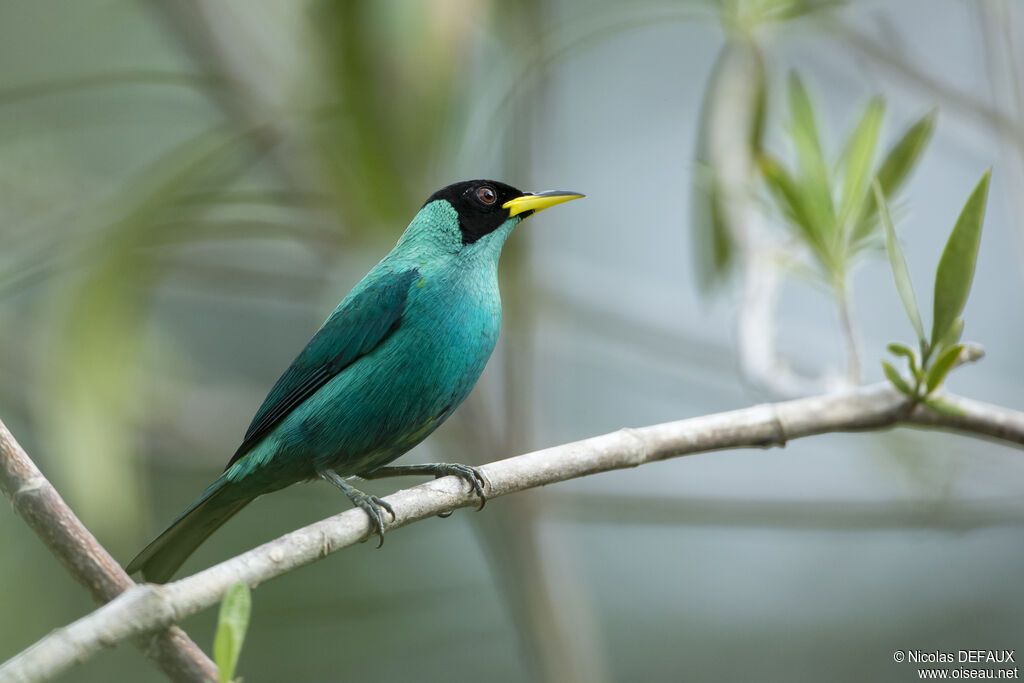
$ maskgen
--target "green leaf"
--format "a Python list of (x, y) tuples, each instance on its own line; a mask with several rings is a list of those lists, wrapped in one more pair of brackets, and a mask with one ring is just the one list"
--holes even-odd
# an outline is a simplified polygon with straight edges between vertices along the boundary
[(959, 343), (961, 338), (964, 326), (964, 322), (962, 318), (957, 318), (944, 336), (935, 346), (935, 350), (945, 349)]
[(748, 141), (752, 155), (756, 157), (761, 152), (767, 120), (768, 100), (768, 80), (763, 56), (756, 42), (752, 41), (741, 42), (744, 57), (748, 60), (748, 76), (751, 82), (750, 87), (755, 88), (755, 96)]
[(877, 174), (878, 179), (887, 197), (899, 189), (915, 166), (928, 143), (934, 130), (938, 110), (933, 109), (912, 125), (892, 147), (886, 156)]
[(721, 187), (717, 180), (716, 169), (711, 165), (710, 143), (712, 123), (712, 108), (716, 91), (720, 86), (725, 65), (730, 55), (730, 43), (727, 43), (719, 53), (705, 87), (698, 124), (691, 201), (691, 222), (694, 241), (695, 271), (701, 289), (706, 292), (712, 291), (726, 280), (732, 268), (735, 252), (735, 244), (723, 214)]
[(965, 414), (963, 410), (957, 406), (942, 398), (934, 396), (928, 397), (923, 401), (926, 406), (935, 411), (944, 414), (952, 416), (962, 416)]
[(897, 240), (889, 211), (879, 183), (876, 179), (873, 183), (873, 194), (879, 208), (879, 215), (885, 234), (886, 248), (898, 293), (919, 341), (923, 344), (925, 340), (925, 335), (911, 280), (904, 256)]
[(864, 194), (868, 184), (871, 167), (884, 114), (885, 105), (881, 98), (875, 97), (867, 105), (857, 127), (848, 142), (844, 155), (845, 160), (844, 183), (840, 213), (841, 224), (845, 226), (859, 211), (864, 201)]
[(816, 231), (826, 236), (827, 243), (835, 231), (835, 211), (832, 200), (829, 174), (820, 142), (812, 103), (802, 82), (796, 72), (791, 72), (789, 82), (789, 98), (791, 114), (791, 135), (795, 148), (800, 174), (799, 188), (802, 192), (809, 216), (816, 223)]
[(214, 656), (219, 672), (219, 683), (230, 683), (233, 679), (235, 670), (244, 640), (251, 612), (251, 599), (249, 587), (240, 582), (232, 586), (225, 595), (220, 607), (218, 624), (214, 642)]
[(829, 252), (822, 234), (819, 229), (819, 224), (810, 216), (802, 195), (795, 181), (785, 168), (776, 159), (764, 153), (758, 160), (760, 169), (769, 189), (783, 213), (792, 225), (797, 228), (797, 234), (815, 254), (827, 270), (831, 269)]
[(942, 352), (932, 365), (927, 372), (927, 376), (926, 387), (929, 394), (939, 387), (955, 364), (965, 346), (958, 344), (948, 348)]
[[(876, 175), (884, 196), (889, 199), (896, 194), (918, 162), (931, 137), (935, 124), (937, 110), (933, 110), (912, 125), (887, 153)], [(852, 240), (853, 243), (859, 243), (873, 232), (875, 214), (878, 210), (878, 205), (873, 195), (869, 194), (862, 208), (860, 217), (857, 221)]]
[(714, 111), (716, 103), (724, 100), (720, 92), (739, 79), (748, 84), (753, 93), (750, 116), (749, 148), (752, 159), (758, 156), (764, 131), (767, 103), (767, 81), (762, 55), (757, 45), (752, 41), (733, 37), (727, 42), (719, 53), (706, 85), (703, 97), (697, 134), (695, 162), (695, 179), (692, 185), (692, 235), (694, 239), (695, 270), (701, 290), (708, 292), (725, 283), (732, 272), (736, 251), (735, 238), (727, 222), (726, 199), (721, 180), (721, 170), (713, 165), (710, 148), (710, 140), (716, 125), (721, 125)]
[(764, 12), (762, 22), (777, 21), (789, 21), (819, 11), (832, 9), (844, 5), (847, 0), (792, 0), (778, 4), (778, 8), (771, 12)]
[(733, 269), (736, 248), (731, 234), (725, 220), (721, 188), (709, 163), (698, 155), (694, 165), (694, 179), (692, 183), (691, 208), (691, 220), (695, 261), (694, 271), (702, 291), (710, 292), (726, 282)]
[(916, 380), (920, 373), (916, 355), (910, 348), (902, 344), (896, 343), (891, 343), (886, 346), (890, 353), (898, 356), (902, 356), (906, 358), (912, 374)]
[(936, 345), (947, 333), (964, 309), (972, 283), (986, 205), (991, 169), (985, 173), (968, 199), (955, 225), (944, 250), (937, 269), (935, 283), (933, 328), (931, 338), (932, 346)]
[(915, 398), (913, 389), (892, 365), (886, 361), (882, 361), (883, 370), (885, 375), (898, 391), (911, 398)]

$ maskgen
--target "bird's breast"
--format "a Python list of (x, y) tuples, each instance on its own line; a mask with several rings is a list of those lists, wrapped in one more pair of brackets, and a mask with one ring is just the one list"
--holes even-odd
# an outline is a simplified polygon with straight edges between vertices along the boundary
[(304, 453), (344, 474), (354, 474), (386, 464), (424, 439), (467, 398), (483, 370), (495, 346), (502, 320), (496, 278), (424, 277), (413, 285), (399, 326), (383, 343), (344, 371), (301, 407), (287, 441), (300, 442)]
[(432, 281), (426, 276), (415, 285), (399, 333), (408, 325), (408, 333), (421, 354), (424, 365), (430, 367), (435, 379), (446, 385), (460, 385), (465, 382), (475, 383), (497, 341), (501, 322), (501, 304), (496, 279), (482, 272), (471, 277), (439, 277)]

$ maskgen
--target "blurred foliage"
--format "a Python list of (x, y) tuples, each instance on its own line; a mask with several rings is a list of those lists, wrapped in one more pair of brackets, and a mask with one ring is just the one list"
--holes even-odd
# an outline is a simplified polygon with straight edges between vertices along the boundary
[(751, 116), (747, 143), (750, 154), (756, 159), (761, 153), (767, 114), (767, 76), (762, 51), (753, 39), (742, 37), (729, 37), (719, 54), (709, 76), (703, 97), (697, 132), (691, 202), (691, 229), (695, 237), (695, 269), (699, 285), (707, 292), (724, 284), (731, 275), (736, 265), (736, 238), (726, 216), (728, 199), (724, 190), (720, 170), (715, 168), (711, 153), (712, 125), (719, 88), (728, 87), (724, 82), (725, 75), (733, 70), (741, 70), (750, 81), (742, 87), (752, 88), (755, 106)]
[(717, 5), (720, 21), (728, 29), (739, 34), (750, 34), (772, 24), (806, 17), (823, 10), (828, 10), (843, 6), (848, 0), (711, 0)]
[[(828, 159), (814, 101), (795, 70), (789, 74), (786, 92), (789, 114), (787, 129), (794, 160), (793, 169), (764, 147), (773, 79), (768, 54), (761, 37), (767, 26), (833, 9), (839, 2), (734, 1), (718, 3), (719, 16), (727, 37), (705, 86), (697, 135), (691, 203), (696, 279), (706, 294), (722, 288), (742, 266), (745, 283), (776, 281), (775, 270), (805, 278), (831, 292), (837, 306), (848, 353), (847, 381), (860, 382), (861, 368), (858, 334), (853, 319), (849, 276), (858, 256), (881, 243), (878, 212), (871, 186), (876, 180), (887, 200), (895, 196), (917, 164), (934, 130), (935, 111), (920, 118), (886, 151), (880, 163), (876, 163), (886, 104), (880, 95), (869, 100), (836, 159)], [(794, 374), (769, 369), (789, 365), (774, 354), (774, 321), (758, 333), (767, 339), (756, 351), (749, 333), (741, 334), (741, 360), (754, 381), (771, 384), (783, 394), (804, 381)], [(764, 227), (764, 203), (754, 187), (758, 178), (767, 189), (768, 197), (789, 233), (781, 235)], [(740, 315), (752, 320), (776, 314), (752, 309), (775, 299), (771, 284), (759, 300), (744, 293)]]
[[(719, 89), (744, 87), (753, 91), (753, 110), (749, 116), (749, 152), (760, 166), (760, 173), (781, 216), (813, 256), (821, 281), (842, 296), (852, 258), (878, 243), (879, 222), (870, 183), (876, 177), (887, 199), (893, 198), (913, 170), (931, 137), (935, 121), (934, 110), (917, 121), (892, 145), (876, 169), (874, 163), (884, 115), (884, 100), (877, 96), (867, 104), (836, 163), (827, 163), (814, 105), (800, 77), (794, 72), (789, 75), (787, 91), (790, 115), (789, 136), (796, 159), (796, 172), (787, 169), (781, 160), (763, 149), (771, 80), (765, 54), (756, 37), (767, 25), (805, 17), (841, 6), (844, 2), (802, 2), (790, 0), (719, 0), (719, 18), (726, 31), (726, 41), (709, 76), (702, 100), (702, 112), (697, 132), (692, 228), (696, 240), (695, 265), (699, 283), (708, 291), (724, 283), (735, 269), (737, 226), (730, 226), (725, 214), (721, 175), (724, 169), (716, 168), (709, 149), (712, 138), (712, 107)], [(738, 77), (737, 70), (745, 83), (728, 83)]]
[(338, 207), (348, 226), (401, 224), (423, 202), (422, 188), (436, 185), (437, 161), (445, 157), (447, 147), (454, 140), (449, 126), (462, 119), (457, 110), (471, 74), (472, 30), (488, 11), (488, 4), (481, 1), (389, 4), (322, 0), (315, 4), (310, 17), (310, 35), (322, 69), (322, 86), (313, 90), (319, 100), (310, 104), (312, 135), (330, 186), (338, 188)]
[(731, 87), (752, 91), (753, 110), (749, 114), (749, 152), (755, 158), (760, 158), (768, 114), (770, 77), (765, 51), (758, 36), (777, 24), (804, 18), (842, 6), (846, 0), (711, 0), (711, 5), (725, 33), (725, 41), (710, 72), (701, 101), (701, 113), (697, 129), (694, 165), (695, 178), (691, 185), (691, 231), (695, 238), (694, 265), (699, 285), (708, 293), (727, 283), (735, 268), (737, 241), (744, 237), (733, 233), (738, 227), (731, 227), (725, 215), (728, 200), (723, 189), (721, 176), (724, 169), (717, 168), (710, 149), (716, 118), (722, 114), (714, 110), (716, 101), (722, 96), (735, 106), (734, 95), (720, 92)]
[(174, 240), (185, 242), (198, 231), (197, 205), (179, 204), (180, 196), (199, 188), (209, 191), (229, 183), (245, 165), (245, 137), (219, 128), (181, 145), (141, 174), (105, 212), (117, 216), (112, 223), (100, 226), (71, 258), (74, 284), (54, 304), (56, 339), (41, 370), (45, 401), (37, 415), (46, 438), (47, 452), (66, 455), (63, 473), (70, 496), (90, 517), (95, 529), (111, 532), (137, 516), (142, 506), (133, 465), (142, 444), (133, 438), (135, 421), (145, 417), (139, 397), (146, 394), (145, 377), (139, 373), (144, 345), (142, 340), (153, 288), (160, 282), (164, 268), (153, 257), (153, 248), (161, 242), (164, 223), (174, 217)]
[(794, 237), (804, 244), (813, 257), (821, 280), (841, 297), (847, 286), (847, 277), (854, 258), (878, 240), (880, 228), (877, 207), (870, 184), (876, 179), (883, 195), (889, 199), (897, 192), (916, 165), (934, 127), (934, 113), (927, 114), (909, 128), (885, 154), (882, 163), (876, 168), (874, 163), (884, 112), (884, 101), (877, 96), (867, 104), (842, 153), (834, 164), (826, 161), (814, 106), (800, 78), (793, 72), (789, 79), (790, 137), (796, 158), (796, 171), (788, 170), (778, 158), (765, 152), (759, 160), (761, 172), (778, 211), (784, 218)]

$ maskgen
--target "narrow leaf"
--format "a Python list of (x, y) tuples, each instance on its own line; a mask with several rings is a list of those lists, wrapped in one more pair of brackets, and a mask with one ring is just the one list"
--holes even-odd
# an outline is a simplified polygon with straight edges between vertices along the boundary
[(835, 211), (832, 199), (829, 174), (820, 142), (813, 106), (805, 87), (797, 74), (792, 71), (789, 81), (789, 99), (791, 114), (791, 135), (795, 149), (800, 173), (799, 188), (804, 191), (804, 200), (810, 217), (816, 224), (816, 230), (830, 238), (835, 232)]
[(869, 102), (856, 129), (850, 138), (843, 156), (845, 159), (844, 182), (840, 214), (841, 224), (845, 227), (860, 209), (864, 201), (864, 193), (868, 186), (871, 167), (884, 114), (884, 102), (877, 96)]
[(950, 371), (954, 366), (962, 351), (964, 346), (958, 344), (943, 351), (928, 370), (926, 383), (927, 393), (930, 393), (940, 386)]
[(826, 269), (830, 270), (829, 253), (818, 223), (811, 217), (796, 183), (786, 169), (775, 159), (768, 155), (760, 155), (759, 160), (759, 167), (771, 193), (785, 216), (793, 227), (797, 228), (796, 233), (816, 255)]
[(711, 151), (711, 140), (717, 126), (723, 125), (722, 116), (716, 116), (716, 107), (733, 104), (733, 98), (722, 97), (724, 93), (740, 79), (747, 83), (753, 92), (753, 100), (750, 104), (749, 152), (751, 160), (757, 157), (761, 148), (767, 105), (767, 80), (762, 56), (756, 43), (750, 40), (732, 39), (727, 42), (720, 52), (705, 88), (698, 127), (692, 202), (692, 220), (698, 282), (704, 292), (710, 292), (727, 281), (732, 272), (736, 253), (735, 236), (728, 222), (726, 190), (723, 186), (721, 168), (716, 167)]
[(931, 338), (933, 346), (944, 337), (964, 309), (972, 283), (986, 205), (991, 170), (985, 173), (968, 199), (955, 225), (944, 250), (937, 269), (935, 283), (933, 328)]
[(952, 416), (960, 416), (964, 415), (964, 411), (957, 406), (942, 398), (933, 396), (934, 397), (928, 397), (924, 400), (924, 404), (931, 409), (940, 413)]
[(916, 355), (910, 348), (902, 344), (896, 343), (889, 343), (886, 348), (894, 355), (906, 357), (912, 374), (915, 379), (919, 377), (919, 368)]
[(909, 397), (914, 398), (914, 392), (912, 388), (893, 366), (886, 361), (882, 361), (883, 370), (885, 375), (898, 391)]
[(733, 269), (735, 257), (735, 244), (725, 220), (721, 186), (715, 177), (715, 171), (699, 155), (695, 162), (691, 201), (691, 222), (694, 241), (695, 271), (702, 292), (710, 292), (726, 282)]
[(911, 323), (920, 342), (925, 342), (925, 335), (911, 280), (904, 256), (897, 240), (889, 211), (879, 183), (876, 179), (873, 183), (873, 194), (879, 208), (879, 215), (885, 234), (886, 248), (898, 293)]
[(898, 356), (902, 356), (913, 357), (914, 355), (913, 351), (907, 346), (905, 344), (893, 342), (888, 344), (886, 348), (891, 353)]
[(964, 326), (964, 322), (962, 318), (957, 318), (942, 339), (939, 340), (935, 347), (936, 350), (944, 349), (959, 343), (961, 338)]
[(892, 147), (886, 156), (877, 174), (879, 182), (887, 198), (900, 188), (915, 166), (931, 138), (935, 125), (937, 110), (933, 109), (912, 125)]
[(763, 16), (762, 21), (788, 21), (811, 13), (843, 6), (847, 0), (798, 0), (779, 4), (777, 9)]
[[(876, 175), (879, 184), (886, 199), (890, 199), (897, 193), (916, 165), (931, 138), (936, 118), (936, 111), (933, 110), (914, 123), (891, 148), (886, 155)], [(853, 243), (858, 243), (870, 235), (873, 230), (875, 215), (879, 207), (873, 195), (869, 194), (862, 208), (860, 217), (857, 221), (852, 240)]]
[(228, 683), (232, 681), (244, 640), (251, 612), (251, 599), (249, 587), (240, 582), (232, 586), (227, 592), (221, 604), (217, 629), (214, 641), (214, 656), (219, 672), (219, 683)]
[(711, 292), (726, 282), (733, 269), (735, 246), (724, 212), (722, 187), (719, 178), (720, 170), (713, 165), (710, 144), (714, 123), (713, 111), (717, 91), (721, 88), (728, 72), (728, 64), (733, 55), (733, 42), (727, 42), (718, 55), (707, 82), (703, 96), (697, 131), (696, 149), (694, 163), (694, 179), (691, 185), (691, 221), (695, 260), (694, 269), (702, 292)]
[(749, 132), (749, 143), (752, 154), (756, 157), (762, 149), (764, 133), (766, 127), (768, 103), (768, 80), (763, 57), (755, 41), (748, 41), (744, 46), (751, 62), (750, 77), (756, 90), (754, 108), (751, 119), (751, 128)]

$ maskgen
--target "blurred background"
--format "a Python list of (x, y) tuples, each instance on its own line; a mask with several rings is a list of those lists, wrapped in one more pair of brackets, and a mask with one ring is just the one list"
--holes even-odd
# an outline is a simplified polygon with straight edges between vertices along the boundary
[[(1024, 410), (1024, 7), (1011, 0), (732, 0), (616, 3), (583, 0), (304, 1), (9, 0), (0, 7), (0, 416), (98, 539), (125, 563), (221, 471), (271, 384), (346, 292), (392, 245), (423, 200), (442, 185), (476, 176), (502, 179), (522, 189), (576, 189), (589, 197), (525, 223), (509, 240), (500, 268), (505, 311), (501, 342), (479, 386), (457, 415), (404, 461), (482, 462), (615, 430), (828, 390), (851, 380), (878, 381), (887, 342), (914, 339), (899, 302), (870, 202), (845, 206), (851, 179), (851, 132), (869, 118), (874, 126), (867, 162), (873, 170), (892, 160), (886, 187), (927, 326), (931, 310), (932, 275), (955, 216), (986, 167), (994, 168), (965, 338), (983, 344), (988, 356), (978, 364), (955, 371), (949, 388), (976, 398)], [(910, 430), (804, 439), (780, 451), (724, 451), (581, 479), (391, 533), (382, 550), (357, 546), (258, 588), (239, 672), (248, 681), (422, 681), (912, 680), (912, 666), (891, 661), (894, 649), (1024, 648), (1024, 461), (1020, 451), (970, 438)], [(0, 660), (93, 608), (88, 597), (10, 510), (0, 515)], [(763, 171), (765, 158), (798, 168), (808, 147), (806, 110), (810, 102), (826, 164), (798, 180), (843, 198), (843, 212), (857, 218), (858, 239), (833, 262), (815, 255)], [(193, 572), (350, 504), (324, 483), (290, 488), (252, 504), (194, 554), (183, 571)], [(161, 680), (160, 674), (128, 643), (66, 673), (64, 681)], [(209, 652), (215, 610), (181, 624)], [(367, 484), (376, 494), (418, 482), (386, 481)]]

